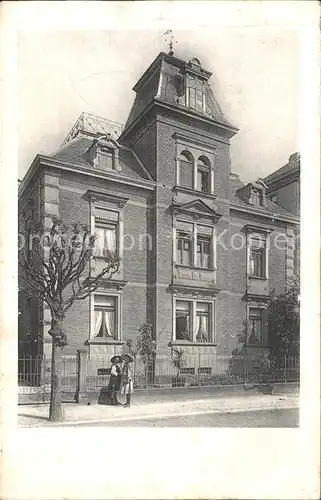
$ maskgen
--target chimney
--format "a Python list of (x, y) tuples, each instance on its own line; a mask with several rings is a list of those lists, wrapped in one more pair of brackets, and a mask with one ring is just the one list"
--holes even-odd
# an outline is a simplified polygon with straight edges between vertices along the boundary
[(293, 164), (300, 160), (300, 154), (301, 153), (297, 152), (290, 155), (289, 160), (289, 164)]

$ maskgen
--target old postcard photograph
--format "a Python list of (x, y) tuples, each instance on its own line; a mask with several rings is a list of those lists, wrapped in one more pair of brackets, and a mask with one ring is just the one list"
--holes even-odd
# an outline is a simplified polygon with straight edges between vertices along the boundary
[[(319, 183), (318, 90), (319, 18), (317, 2), (241, 2), (57, 2), (21, 2), (21, 7), (3, 3), (3, 97), (2, 238), (4, 242), (1, 273), (3, 333), (1, 359), (11, 367), (3, 380), (2, 412), (4, 477), (2, 498), (318, 498), (319, 422)], [(23, 27), (23, 15), (30, 17), (36, 13), (40, 16)], [(52, 470), (52, 487), (48, 483), (46, 467)], [(12, 410), (11, 428), (4, 425)], [(6, 275), (11, 287), (6, 297)]]

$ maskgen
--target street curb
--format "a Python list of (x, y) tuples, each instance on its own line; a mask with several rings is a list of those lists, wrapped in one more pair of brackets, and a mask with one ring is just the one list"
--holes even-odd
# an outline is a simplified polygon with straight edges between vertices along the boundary
[[(46, 421), (45, 427), (46, 426), (58, 427), (84, 425), (91, 425), (100, 423), (132, 421), (135, 420), (148, 420), (184, 416), (192, 416), (208, 414), (218, 414), (239, 413), (248, 412), (289, 409), (295, 409), (299, 408), (299, 405), (291, 405), (287, 406), (281, 405), (265, 407), (252, 407), (226, 408), (214, 410), (200, 410), (184, 413), (185, 414), (174, 412), (176, 413), (150, 414), (143, 414), (115, 417), (115, 416), (107, 418), (92, 420), (81, 420), (54, 422)], [(36, 424), (32, 426), (28, 425), (20, 425), (19, 427), (23, 428), (38, 427)], [(45, 425), (41, 424), (42, 428)]]

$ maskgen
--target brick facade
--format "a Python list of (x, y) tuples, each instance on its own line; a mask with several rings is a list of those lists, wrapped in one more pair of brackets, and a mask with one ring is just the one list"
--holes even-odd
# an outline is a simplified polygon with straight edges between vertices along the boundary
[[(94, 297), (74, 304), (65, 321), (69, 343), (65, 350), (67, 356), (85, 347), (91, 356), (110, 356), (121, 351), (126, 339), (136, 340), (139, 327), (146, 322), (152, 323), (157, 350), (156, 371), (161, 371), (162, 358), (170, 353), (173, 345), (185, 346), (193, 364), (193, 356), (207, 356), (213, 360), (216, 355), (230, 355), (238, 345), (237, 336), (244, 328), (251, 307), (266, 307), (272, 290), (284, 292), (286, 279), (293, 268), (293, 231), (299, 220), (268, 200), (258, 208), (237, 195), (243, 185), (230, 170), (230, 141), (238, 129), (227, 122), (207, 84), (210, 73), (194, 67), (204, 80), (204, 102), (209, 108), (199, 114), (182, 104), (177, 104), (175, 84), (170, 83), (177, 77), (177, 67), (189, 73), (191, 66), (176, 58), (161, 53), (135, 87), (137, 96), (122, 135), (111, 145), (116, 151), (120, 169), (98, 168), (90, 163), (88, 149), (92, 141), (99, 141), (99, 135), (91, 137), (82, 130), (53, 157), (39, 157), (20, 187), (20, 203), (25, 203), (38, 181), (42, 183), (40, 194), (38, 215), (44, 215), (49, 222), (51, 215), (57, 215), (68, 224), (79, 221), (90, 225), (95, 224), (97, 210), (117, 213), (119, 237), (122, 250), (120, 271), (98, 291), (115, 298), (117, 305), (117, 338), (95, 337)], [(175, 300), (188, 302), (195, 309), (199, 302), (214, 307), (208, 318), (212, 332), (207, 341), (179, 340), (175, 337)], [(210, 233), (211, 268), (200, 268), (195, 265), (181, 266), (177, 260), (175, 235), (182, 223), (192, 225), (195, 239), (200, 227)], [(179, 156), (184, 148), (191, 151), (195, 158), (205, 156), (209, 158), (214, 191), (183, 189), (178, 183)], [(255, 227), (269, 241), (267, 275), (257, 280), (249, 276), (249, 242)], [(46, 333), (50, 326), (50, 316), (45, 309), (40, 308), (44, 317), (42, 327), (38, 320), (37, 330), (41, 333), (45, 351), (49, 354), (50, 337)], [(276, 248), (274, 242), (278, 234), (290, 236), (283, 248)], [(91, 263), (93, 273), (97, 272), (102, 264), (98, 258)], [(22, 225), (26, 216), (25, 212), (21, 219)], [(165, 63), (166, 73), (161, 73)], [(267, 338), (262, 344), (268, 344)]]

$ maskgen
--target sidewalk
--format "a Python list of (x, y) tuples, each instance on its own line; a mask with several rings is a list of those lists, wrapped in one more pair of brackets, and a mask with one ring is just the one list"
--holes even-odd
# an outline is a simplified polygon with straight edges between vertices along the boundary
[(92, 424), (96, 423), (109, 422), (155, 418), (164, 418), (183, 415), (194, 415), (208, 413), (226, 413), (290, 408), (299, 408), (299, 398), (298, 391), (294, 389), (291, 393), (279, 391), (272, 395), (265, 395), (250, 391), (246, 392), (241, 395), (218, 395), (209, 391), (185, 391), (172, 396), (170, 401), (166, 394), (151, 397), (133, 394), (133, 403), (130, 408), (108, 406), (95, 404), (87, 405), (81, 405), (69, 403), (63, 405), (64, 413), (64, 422), (54, 423), (48, 421), (49, 405), (18, 406), (19, 427), (35, 427), (52, 425), (57, 426), (61, 425)]

